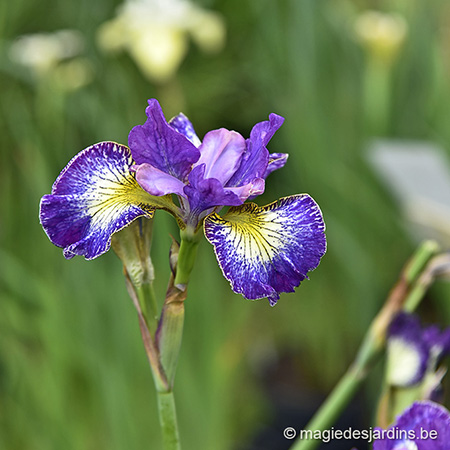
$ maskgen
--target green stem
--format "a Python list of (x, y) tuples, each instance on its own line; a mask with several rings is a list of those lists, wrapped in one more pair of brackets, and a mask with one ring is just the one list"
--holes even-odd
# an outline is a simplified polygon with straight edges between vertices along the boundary
[(159, 414), (162, 433), (164, 450), (181, 450), (178, 428), (177, 422), (175, 405), (173, 393), (172, 391), (162, 392), (157, 390), (157, 397)]
[(140, 309), (138, 309), (138, 316), (142, 339), (147, 355), (150, 365), (156, 389), (159, 392), (166, 392), (170, 390), (169, 383), (165, 374), (164, 370), (160, 361), (160, 356), (157, 348), (153, 338), (150, 334), (146, 321)]
[[(421, 276), (425, 273), (428, 263), (438, 250), (438, 246), (433, 241), (425, 241), (414, 254), (403, 271), (399, 281), (390, 294), (383, 307), (373, 321), (363, 340), (354, 362), (341, 379), (311, 420), (306, 426), (304, 430), (323, 431), (330, 428), (342, 411), (348, 404), (375, 363), (382, 354), (384, 348), (387, 329), (394, 315), (405, 306), (410, 310), (418, 305), (426, 289), (421, 282)], [(313, 450), (317, 448), (321, 441), (312, 439), (301, 440), (297, 439), (291, 446), (291, 450)]]
[[(341, 412), (353, 397), (366, 377), (368, 370), (368, 366), (374, 362), (380, 354), (382, 348), (377, 343), (371, 332), (367, 333), (354, 362), (342, 377), (331, 393), (308, 424), (306, 425), (305, 430), (311, 430), (313, 433), (317, 430), (323, 431), (329, 429), (339, 416)], [(304, 440), (297, 440), (290, 449), (292, 450), (313, 450), (320, 444), (321, 440), (309, 439)]]
[(194, 265), (198, 244), (201, 235), (188, 227), (180, 232), (181, 242), (179, 250), (172, 247), (171, 258), (171, 268), (176, 276), (171, 276), (156, 334), (156, 343), (159, 353), (159, 361), (162, 367), (167, 383), (167, 389), (157, 389), (159, 414), (164, 446), (164, 450), (180, 450), (180, 444), (176, 415), (175, 404), (172, 390), (176, 369), (177, 362), (181, 345), (184, 319), (184, 302), (186, 298), (189, 277)]
[[(340, 414), (342, 405), (348, 404), (356, 392), (365, 376), (355, 368), (350, 368), (340, 380), (332, 392), (328, 397), (314, 417), (305, 428), (305, 430), (310, 430), (314, 433), (315, 430), (325, 430), (329, 428), (329, 424), (333, 424)], [(316, 448), (322, 442), (319, 440), (305, 440), (297, 441), (291, 448), (291, 450), (311, 450)]]
[(405, 269), (405, 274), (406, 278), (409, 283), (413, 283), (419, 276), (421, 274), (431, 258), (433, 256), (439, 252), (439, 246), (436, 241), (428, 240), (429, 241), (424, 241), (416, 251), (410, 261), (407, 265)]
[(172, 387), (175, 375), (178, 358), (181, 346), (184, 320), (184, 298), (180, 301), (176, 301), (165, 303), (161, 317), (161, 325), (156, 338), (158, 347), (160, 352), (160, 359), (170, 387)]
[(189, 280), (190, 274), (194, 265), (197, 252), (198, 244), (202, 235), (202, 232), (196, 232), (189, 228), (187, 228), (180, 232), (181, 243), (179, 251), (174, 284), (181, 291), (185, 290)]
[(138, 287), (136, 289), (137, 294), (140, 306), (149, 330), (152, 337), (155, 333), (157, 328), (157, 305), (156, 298), (153, 285), (153, 281), (148, 283), (144, 283)]

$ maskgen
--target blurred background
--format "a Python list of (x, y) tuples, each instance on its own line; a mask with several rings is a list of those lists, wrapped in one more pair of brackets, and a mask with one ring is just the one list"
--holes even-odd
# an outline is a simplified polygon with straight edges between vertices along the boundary
[[(248, 137), (252, 126), (274, 111), (287, 119), (269, 144), (269, 151), (290, 153), (287, 165), (269, 177), (265, 194), (256, 200), (261, 206), (289, 194), (308, 192), (321, 206), (327, 226), (328, 250), (319, 268), (292, 294), (284, 294), (273, 309), (266, 300), (251, 302), (233, 293), (220, 271), (209, 243), (202, 241), (186, 304), (185, 332), (175, 386), (183, 449), (246, 450), (283, 450), (290, 445), (281, 435), (286, 426), (302, 428), (351, 362), (361, 338), (420, 239), (434, 235), (445, 249), (449, 242), (448, 167), (450, 147), (450, 4), (444, 0), (279, 0), (142, 1), (122, 4), (118, 0), (20, 1), (0, 3), (0, 448), (11, 450), (161, 449), (161, 442), (151, 375), (141, 341), (135, 310), (127, 295), (120, 262), (112, 252), (88, 263), (81, 258), (65, 261), (61, 250), (50, 244), (38, 221), (39, 202), (68, 161), (83, 148), (106, 139), (126, 144), (129, 129), (144, 122), (147, 98), (158, 98), (168, 119), (182, 110), (192, 121), (200, 138), (211, 129), (226, 127)], [(396, 183), (402, 162), (392, 174), (386, 161), (370, 154), (380, 147), (391, 156), (401, 142), (403, 151), (418, 147), (435, 161), (436, 172), (415, 171), (444, 203), (428, 214), (426, 206), (436, 199), (408, 200), (407, 206)], [(365, 428), (371, 426), (382, 378), (380, 363), (335, 428)], [(168, 280), (169, 233), (178, 233), (171, 217), (161, 211), (156, 214), (152, 255), (156, 271), (156, 290), (162, 299)], [(426, 322), (450, 323), (450, 292), (444, 284), (436, 284), (419, 309)], [(333, 442), (321, 448), (367, 448), (366, 442)], [(434, 178), (444, 182), (433, 190)], [(418, 220), (427, 227), (412, 228)]]

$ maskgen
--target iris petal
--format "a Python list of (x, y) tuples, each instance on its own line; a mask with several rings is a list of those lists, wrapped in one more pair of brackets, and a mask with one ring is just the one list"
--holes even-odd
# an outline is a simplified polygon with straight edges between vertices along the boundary
[(177, 131), (167, 123), (160, 106), (157, 100), (153, 99), (148, 101), (149, 105), (146, 109), (146, 113), (148, 117), (144, 125), (135, 126), (131, 131), (129, 135), (129, 144), (132, 155), (137, 164), (147, 163), (160, 170), (182, 181), (186, 181), (188, 175), (194, 163), (199, 159), (200, 155), (199, 151), (186, 136)]
[(392, 321), (389, 327), (387, 345), (387, 381), (391, 384), (395, 386), (405, 387), (413, 385), (421, 381), (426, 372), (430, 355), (430, 350), (424, 338), (424, 334), (418, 317), (414, 315), (406, 313), (399, 313)]
[(184, 187), (184, 191), (189, 201), (190, 209), (193, 216), (198, 216), (197, 221), (206, 214), (201, 215), (202, 212), (209, 210), (208, 213), (211, 212), (210, 209), (218, 206), (228, 205), (226, 206), (239, 205), (243, 203), (240, 199), (238, 195), (223, 187), (222, 183), (214, 178), (204, 179), (205, 168), (205, 164), (201, 164), (193, 169), (189, 175), (189, 184)]
[(263, 176), (264, 180), (272, 172), (281, 168), (284, 166), (287, 160), (289, 155), (285, 153), (273, 153), (269, 154), (269, 160), (268, 165)]
[(225, 185), (237, 169), (241, 161), (241, 158), (246, 149), (245, 139), (239, 133), (222, 128), (220, 129), (211, 131), (206, 134), (199, 149), (201, 156), (195, 165), (206, 164), (204, 178), (215, 178)]
[(75, 255), (84, 255), (86, 259), (92, 259), (107, 251), (110, 247), (111, 235), (123, 228), (139, 216), (152, 217), (155, 208), (169, 206), (168, 198), (152, 197), (139, 186), (130, 168), (133, 162), (130, 151), (127, 147), (111, 142), (103, 142), (83, 150), (71, 160), (53, 185), (52, 194), (44, 196), (41, 201), (40, 214), (41, 223), (50, 240), (56, 245), (64, 248), (64, 256), (69, 259)]
[(224, 275), (230, 282), (234, 291), (249, 299), (268, 297), (271, 305), (275, 304), (281, 292), (293, 292), (295, 287), (305, 278), (307, 273), (317, 267), (326, 250), (325, 225), (319, 207), (308, 194), (287, 197), (263, 207), (250, 203), (231, 208), (223, 218), (213, 213), (205, 219), (204, 228), (207, 239), (213, 244), (218, 261)]
[(186, 116), (182, 113), (181, 113), (169, 120), (169, 124), (173, 129), (182, 134), (197, 148), (202, 144), (196, 133), (192, 124)]
[(228, 191), (235, 193), (243, 203), (248, 199), (251, 199), (263, 193), (265, 188), (265, 180), (262, 178), (256, 178), (251, 182), (246, 184), (238, 187), (224, 188)]
[(266, 146), (276, 131), (280, 128), (284, 121), (283, 117), (273, 113), (269, 115), (269, 121), (264, 121), (256, 124), (253, 128), (247, 141), (247, 151), (243, 156), (239, 167), (227, 184), (229, 186), (240, 186), (252, 181), (255, 178), (264, 178), (270, 160), (269, 153)]
[[(430, 401), (415, 402), (401, 414), (389, 428), (389, 432), (382, 432), (382, 429), (374, 428), (374, 434), (382, 437), (379, 439), (375, 439), (373, 443), (373, 450), (407, 450), (416, 448), (422, 450), (446, 450), (450, 441), (450, 414), (448, 410), (441, 405)], [(395, 439), (391, 436), (398, 436), (399, 438)], [(406, 436), (411, 438), (406, 440)]]
[(185, 197), (183, 190), (185, 184), (176, 178), (156, 168), (149, 164), (145, 163), (135, 167), (136, 171), (136, 178), (140, 186), (146, 190), (150, 195), (160, 196), (168, 194), (176, 194)]

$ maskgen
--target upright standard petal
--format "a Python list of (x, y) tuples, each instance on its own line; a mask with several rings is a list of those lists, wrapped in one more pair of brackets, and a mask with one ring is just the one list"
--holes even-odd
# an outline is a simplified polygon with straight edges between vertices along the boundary
[(199, 149), (201, 156), (195, 165), (205, 164), (205, 169), (204, 178), (215, 178), (225, 185), (238, 168), (241, 161), (241, 158), (246, 149), (246, 144), (245, 140), (239, 133), (222, 128), (220, 129), (211, 131), (206, 134)]
[[(92, 259), (107, 251), (110, 247), (111, 235), (123, 228), (139, 216), (152, 217), (155, 208), (154, 199), (138, 185), (130, 168), (133, 163), (130, 150), (125, 146), (110, 142), (102, 142), (84, 150), (74, 157), (60, 174), (52, 188), (52, 194), (43, 196), (40, 208), (40, 222), (53, 244), (64, 248), (64, 256), (68, 259), (76, 255), (83, 255), (87, 259)], [(169, 200), (156, 198), (160, 208)]]
[(271, 153), (273, 154), (269, 154), (269, 160), (268, 165), (263, 176), (264, 180), (272, 172), (281, 168), (284, 166), (287, 160), (289, 155), (285, 153)]
[(264, 178), (270, 161), (269, 154), (266, 146), (276, 131), (280, 128), (285, 118), (273, 113), (269, 115), (269, 121), (264, 121), (259, 123), (254, 126), (247, 141), (247, 150), (243, 156), (239, 167), (227, 184), (229, 186), (240, 186), (249, 183), (255, 178)]
[(192, 124), (186, 116), (182, 112), (169, 121), (169, 125), (175, 130), (183, 135), (198, 148), (202, 144), (196, 133)]
[(216, 214), (212, 214), (205, 219), (204, 228), (206, 237), (214, 247), (217, 258), (224, 275), (230, 282), (234, 291), (241, 294), (248, 299), (268, 298), (272, 307), (276, 303), (281, 292), (293, 292), (295, 287), (305, 278), (307, 273), (317, 267), (326, 250), (325, 225), (319, 207), (309, 195), (304, 194), (287, 197), (263, 207), (250, 203), (233, 208), (222, 218)]
[(129, 135), (129, 144), (132, 155), (137, 164), (147, 163), (156, 168), (184, 182), (192, 168), (192, 165), (200, 158), (200, 152), (192, 142), (184, 135), (168, 124), (157, 100), (151, 99), (146, 109), (146, 113), (148, 117), (147, 121), (142, 125), (135, 126), (131, 131)]

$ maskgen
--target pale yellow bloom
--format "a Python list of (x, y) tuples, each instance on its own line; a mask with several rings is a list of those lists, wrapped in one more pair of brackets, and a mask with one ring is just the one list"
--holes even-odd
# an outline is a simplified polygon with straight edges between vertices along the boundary
[(93, 70), (86, 58), (81, 57), (84, 47), (84, 39), (80, 32), (73, 30), (62, 30), (52, 33), (40, 33), (20, 36), (9, 46), (9, 56), (12, 61), (28, 68), (32, 73), (37, 81), (48, 81), (56, 87), (66, 91), (75, 90), (89, 83), (93, 77)]
[(19, 36), (11, 45), (9, 51), (10, 58), (15, 62), (28, 67), (38, 73), (48, 72), (50, 70), (62, 61), (76, 56), (83, 52), (84, 42), (82, 35), (78, 32), (74, 30), (61, 30), (53, 33), (41, 33)]
[(354, 25), (357, 38), (368, 51), (371, 56), (384, 62), (389, 63), (394, 59), (406, 36), (407, 32), (407, 24), (405, 20), (401, 15), (384, 13), (372, 10), (361, 13), (357, 18)]
[(106, 51), (114, 51), (125, 50), (129, 52), (144, 75), (153, 81), (163, 82), (174, 75), (187, 52), (189, 35), (205, 52), (214, 52), (219, 50), (223, 47), (225, 38), (225, 28), (222, 18), (216, 13), (204, 10), (186, 0), (127, 0), (119, 9), (116, 18), (107, 22), (100, 27), (98, 35), (98, 41), (101, 48)]

